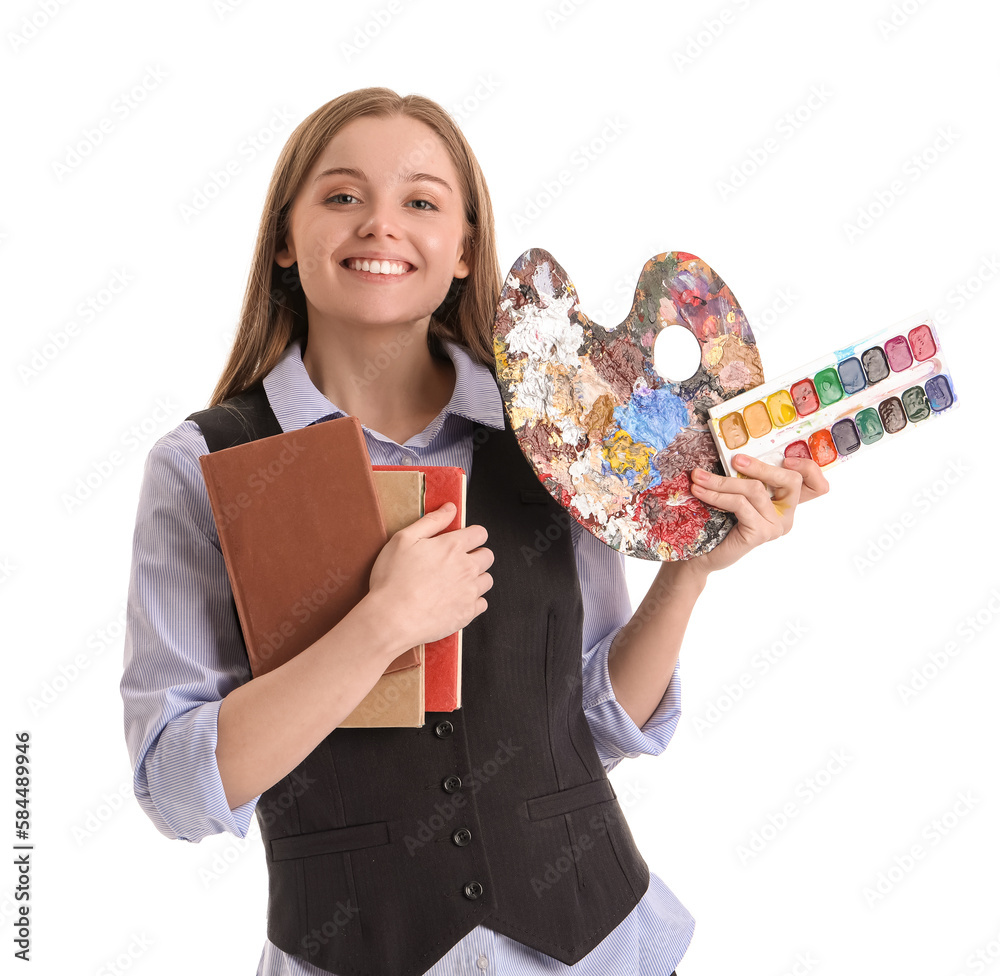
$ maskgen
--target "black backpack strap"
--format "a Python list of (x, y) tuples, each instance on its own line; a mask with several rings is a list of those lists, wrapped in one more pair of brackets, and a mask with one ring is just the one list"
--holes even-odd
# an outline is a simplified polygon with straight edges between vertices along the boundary
[(197, 423), (203, 434), (210, 452), (221, 450), (257, 439), (283, 433), (269, 402), (261, 380), (242, 392), (213, 407), (190, 414), (186, 419)]

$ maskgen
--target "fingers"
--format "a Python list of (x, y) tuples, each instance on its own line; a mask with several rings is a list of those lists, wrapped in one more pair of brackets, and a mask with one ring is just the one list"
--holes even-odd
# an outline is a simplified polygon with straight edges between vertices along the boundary
[[(427, 513), (419, 519), (402, 529), (397, 534), (406, 533), (410, 539), (427, 539), (443, 533), (455, 518), (456, 506), (450, 501), (440, 507)], [(441, 537), (447, 537), (456, 545), (462, 547), (462, 551), (469, 552), (485, 543), (488, 537), (488, 532), (483, 525), (470, 525), (447, 533)]]
[(420, 538), (427, 538), (438, 533), (448, 526), (453, 521), (456, 511), (456, 505), (451, 502), (446, 502), (437, 509), (427, 512), (419, 519), (406, 528), (411, 530), (410, 534)]
[(729, 478), (713, 474), (697, 467), (692, 472), (692, 494), (704, 503), (735, 514), (738, 520), (746, 529), (761, 530), (768, 539), (782, 534), (781, 515), (774, 506), (765, 483), (754, 478)]
[(786, 467), (790, 465), (802, 477), (802, 486), (800, 494), (800, 501), (806, 501), (825, 494), (829, 491), (829, 484), (820, 467), (814, 460), (800, 457), (786, 458), (784, 463)]
[(797, 501), (803, 481), (802, 473), (794, 467), (781, 467), (764, 463), (758, 459), (742, 454), (737, 454), (732, 457), (733, 464), (741, 474), (748, 478), (755, 479), (773, 488), (775, 499), (784, 499), (794, 494)]

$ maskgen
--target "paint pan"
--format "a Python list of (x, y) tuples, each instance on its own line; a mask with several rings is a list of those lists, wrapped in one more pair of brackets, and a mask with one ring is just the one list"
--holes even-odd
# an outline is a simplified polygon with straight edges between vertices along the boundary
[(927, 313), (911, 317), (890, 328), (708, 409), (709, 426), (727, 474), (734, 475), (731, 456), (740, 452), (778, 466), (788, 456), (809, 457), (826, 469), (877, 444), (886, 443), (957, 406), (958, 401), (951, 376), (943, 357), (940, 338), (931, 316)]

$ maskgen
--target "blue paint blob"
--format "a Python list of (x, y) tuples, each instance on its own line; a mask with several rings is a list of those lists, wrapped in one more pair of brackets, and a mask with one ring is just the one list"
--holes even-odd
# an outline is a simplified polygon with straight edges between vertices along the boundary
[(947, 378), (943, 375), (936, 375), (927, 381), (925, 385), (926, 394), (932, 409), (937, 412), (947, 409), (955, 401)]
[(867, 384), (866, 376), (861, 364), (857, 358), (852, 357), (838, 364), (838, 371), (846, 394), (851, 395), (864, 389)]
[(689, 423), (689, 415), (685, 402), (665, 389), (642, 388), (634, 391), (630, 400), (624, 407), (614, 407), (614, 416), (619, 425), (628, 433), (634, 442), (641, 442), (658, 451), (668, 448), (675, 438)]

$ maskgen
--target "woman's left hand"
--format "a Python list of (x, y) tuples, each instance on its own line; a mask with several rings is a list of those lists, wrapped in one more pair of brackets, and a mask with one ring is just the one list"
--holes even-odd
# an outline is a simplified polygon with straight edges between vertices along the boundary
[[(746, 455), (738, 454), (731, 459), (733, 464), (746, 478), (718, 476), (697, 467), (692, 473), (691, 495), (708, 505), (735, 514), (738, 521), (723, 541), (710, 552), (690, 562), (706, 573), (729, 566), (759, 544), (781, 537), (791, 529), (796, 508), (799, 503), (827, 493), (829, 485), (819, 466), (812, 459), (786, 458), (782, 467), (771, 465)], [(768, 485), (774, 490), (773, 498), (769, 494)]]

